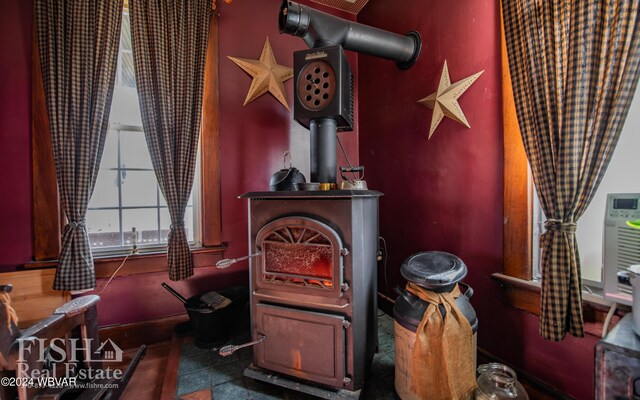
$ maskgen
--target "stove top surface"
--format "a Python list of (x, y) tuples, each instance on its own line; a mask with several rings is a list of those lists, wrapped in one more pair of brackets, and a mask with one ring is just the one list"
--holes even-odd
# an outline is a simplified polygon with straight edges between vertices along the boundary
[(329, 190), (325, 191), (258, 191), (245, 193), (239, 196), (239, 198), (247, 198), (251, 199), (260, 198), (339, 198), (375, 197), (377, 197), (385, 195), (380, 192), (372, 190)]

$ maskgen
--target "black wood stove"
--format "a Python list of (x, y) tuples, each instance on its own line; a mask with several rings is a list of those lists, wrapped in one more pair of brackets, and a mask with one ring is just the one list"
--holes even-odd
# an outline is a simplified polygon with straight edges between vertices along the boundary
[(377, 281), (378, 205), (379, 191), (327, 191), (254, 192), (241, 196), (249, 199), (249, 231), (250, 251), (261, 254), (250, 261), (251, 312), (253, 340), (260, 342), (253, 347), (253, 363), (244, 373), (248, 376), (318, 395), (318, 385), (308, 387), (299, 383), (311, 382), (330, 389), (321, 395), (327, 398), (356, 397), (363, 386), (366, 373), (371, 364), (377, 344)]

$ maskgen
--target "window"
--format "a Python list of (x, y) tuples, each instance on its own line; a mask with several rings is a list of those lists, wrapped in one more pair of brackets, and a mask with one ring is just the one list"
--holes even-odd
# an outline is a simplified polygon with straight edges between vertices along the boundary
[[(108, 132), (98, 177), (87, 213), (87, 227), (91, 246), (94, 251), (131, 248), (134, 239), (132, 228), (136, 229), (136, 243), (139, 248), (166, 244), (171, 222), (167, 206), (161, 193), (152, 167), (142, 127), (122, 125), (112, 123)], [(185, 214), (185, 226), (189, 242), (194, 243), (196, 238), (194, 226), (198, 211), (194, 211), (193, 196), (191, 196)], [(194, 191), (197, 192), (198, 179), (194, 179)]]
[[(211, 20), (210, 35), (206, 60), (199, 161), (200, 176), (194, 178), (194, 187), (199, 184), (197, 194), (194, 190), (191, 203), (198, 212), (193, 212), (194, 219), (193, 231), (200, 230), (199, 240), (194, 245), (194, 265), (198, 267), (214, 264), (225, 247), (221, 239), (220, 208), (219, 122), (218, 73), (218, 21), (214, 15)], [(33, 61), (32, 110), (32, 161), (34, 262), (25, 264), (25, 268), (55, 267), (61, 246), (60, 241), (64, 218), (59, 206), (56, 177), (38, 52), (37, 35), (33, 35), (32, 51)], [(165, 255), (161, 254), (133, 255), (118, 275), (166, 271)], [(120, 264), (124, 256), (116, 254), (95, 254), (96, 277), (109, 277)], [(135, 79), (125, 73), (133, 70), (123, 56), (120, 61), (115, 90), (135, 90)], [(133, 135), (134, 140), (143, 136), (139, 130), (141, 125), (125, 121), (112, 125), (112, 129), (120, 132), (109, 132), (109, 135)], [(121, 42), (121, 53), (125, 55), (131, 46)], [(114, 101), (113, 105), (126, 108), (128, 101)], [(161, 210), (165, 203), (161, 200), (156, 206)], [(118, 172), (111, 170), (113, 180)], [(122, 232), (129, 232), (127, 226), (123, 226)], [(95, 192), (95, 199), (103, 197)], [(128, 17), (123, 19), (123, 24), (128, 23)], [(92, 202), (91, 207), (100, 207)], [(160, 214), (161, 229), (163, 219)], [(136, 99), (133, 104), (139, 104)], [(118, 253), (125, 254), (125, 250)]]
[[(640, 193), (640, 181), (635, 173), (637, 169), (637, 156), (636, 151), (640, 146), (640, 135), (635, 134), (640, 127), (640, 96), (637, 91), (631, 104), (620, 138), (604, 176), (589, 206), (579, 220), (576, 234), (581, 264), (581, 272), (584, 285), (588, 285), (588, 290), (598, 289), (602, 288), (603, 260), (603, 239), (606, 199), (608, 193)], [(537, 238), (544, 230), (545, 215), (535, 194), (534, 193), (533, 224), (533, 243), (532, 247), (533, 261), (532, 265), (534, 278), (539, 279), (541, 275), (539, 260), (540, 250)], [(532, 185), (531, 190), (535, 191)]]
[(637, 90), (632, 102), (618, 143), (614, 152), (609, 166), (592, 201), (583, 215), (578, 222), (577, 237), (582, 269), (582, 277), (585, 282), (600, 287), (602, 278), (603, 242), (604, 221), (607, 193), (640, 193), (640, 180), (637, 175), (638, 167), (638, 156), (637, 151), (640, 147), (640, 136), (637, 132), (640, 128), (640, 95)]
[[(143, 131), (134, 70), (130, 27), (128, 10), (126, 6), (123, 12), (121, 36), (112, 106), (110, 114), (110, 126), (107, 136), (95, 188), (87, 212), (87, 229), (91, 246), (94, 253), (128, 249), (135, 243), (140, 248), (160, 246), (166, 244), (171, 222), (167, 206), (156, 179)], [(185, 213), (185, 226), (189, 242), (193, 243), (198, 239), (195, 231), (198, 209), (194, 206), (192, 194)], [(196, 174), (192, 191), (197, 193), (199, 184)]]
[[(539, 236), (544, 230), (545, 217), (536, 195), (518, 125), (512, 89), (503, 30), (502, 35), (503, 106), (504, 146), (504, 163), (503, 167), (504, 187), (504, 274), (509, 276), (526, 280), (539, 279), (541, 275), (539, 263), (540, 259)], [(577, 238), (582, 268), (582, 278), (589, 283), (601, 287), (602, 263), (602, 251), (605, 205), (607, 193), (633, 193), (640, 192), (640, 182), (633, 172), (637, 170), (637, 157), (634, 152), (640, 145), (640, 137), (635, 132), (640, 126), (640, 85), (631, 106), (621, 135), (610, 164), (600, 185), (591, 203), (578, 222)]]

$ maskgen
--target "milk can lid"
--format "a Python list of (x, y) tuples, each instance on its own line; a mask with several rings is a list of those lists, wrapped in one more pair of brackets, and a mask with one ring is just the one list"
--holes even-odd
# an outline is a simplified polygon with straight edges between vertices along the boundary
[(467, 268), (463, 261), (458, 257), (450, 253), (438, 251), (425, 251), (413, 255), (405, 259), (401, 267), (401, 274), (405, 279), (429, 290), (447, 289), (464, 278), (467, 273)]

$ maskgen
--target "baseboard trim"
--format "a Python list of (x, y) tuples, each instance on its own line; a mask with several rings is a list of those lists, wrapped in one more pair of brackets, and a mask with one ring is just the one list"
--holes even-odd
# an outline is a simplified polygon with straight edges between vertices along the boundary
[(188, 320), (187, 313), (174, 315), (156, 319), (126, 324), (102, 327), (99, 329), (100, 341), (110, 339), (123, 350), (137, 348), (143, 344), (148, 345), (172, 341), (174, 334), (174, 329), (177, 324)]
[(530, 399), (549, 400), (574, 400), (574, 398), (562, 392), (546, 383), (535, 376), (521, 369), (516, 367), (511, 364), (480, 347), (477, 348), (478, 358), (478, 365), (491, 362), (503, 364), (508, 366), (516, 372), (518, 381), (521, 382), (527, 391)]

